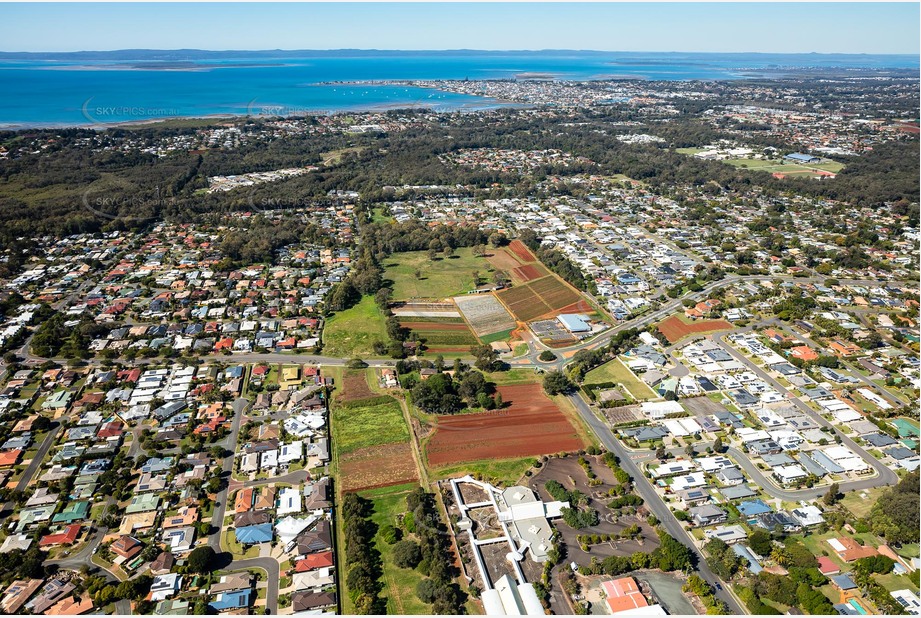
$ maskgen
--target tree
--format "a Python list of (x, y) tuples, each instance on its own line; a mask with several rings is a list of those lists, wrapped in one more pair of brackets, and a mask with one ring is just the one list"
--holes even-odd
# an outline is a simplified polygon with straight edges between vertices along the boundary
[(211, 572), (214, 568), (214, 562), (216, 555), (212, 547), (208, 545), (204, 545), (196, 548), (189, 554), (187, 561), (188, 566), (191, 571), (197, 573), (202, 574)]
[(393, 556), (394, 562), (398, 567), (411, 569), (416, 567), (422, 559), (422, 554), (420, 545), (414, 541), (408, 540), (402, 540), (396, 543), (393, 548)]
[(567, 376), (560, 371), (547, 372), (543, 380), (543, 387), (546, 393), (552, 396), (562, 393), (566, 393), (572, 390), (574, 385)]
[(384, 287), (379, 289), (375, 294), (375, 302), (380, 309), (386, 309), (388, 306), (392, 297), (393, 292), (391, 288)]
[(538, 358), (542, 361), (547, 362), (551, 361), (556, 360), (557, 356), (553, 352), (549, 350), (545, 350), (541, 352)]
[(206, 491), (211, 494), (215, 494), (219, 492), (221, 488), (222, 482), (220, 476), (212, 476), (208, 481), (206, 485)]
[(487, 383), (482, 373), (475, 371), (470, 371), (464, 375), (459, 384), (458, 389), (458, 394), (470, 403), (476, 402), (479, 394), (482, 393), (487, 394)]
[(388, 524), (380, 527), (379, 533), (382, 539), (388, 544), (396, 544), (400, 539), (401, 535), (400, 530), (390, 524)]
[(770, 533), (761, 528), (755, 528), (748, 536), (749, 547), (757, 554), (761, 556), (768, 556), (772, 553), (773, 546)]
[(896, 486), (889, 489), (880, 496), (871, 511), (868, 520), (873, 532), (882, 536), (891, 543), (916, 543), (919, 539), (919, 483), (921, 471), (916, 470), (904, 476)]
[(823, 497), (823, 502), (828, 506), (832, 506), (838, 502), (840, 492), (838, 483), (832, 483), (827, 491)]
[(488, 237), (488, 242), (495, 248), (503, 246), (508, 242), (507, 238), (502, 234), (498, 232), (494, 232)]
[(478, 369), (485, 371), (492, 371), (496, 369), (498, 354), (490, 345), (483, 344), (479, 345), (471, 346), (470, 353), (474, 356), (476, 360), (474, 364)]
[(361, 295), (348, 278), (346, 280), (336, 285), (330, 293), (327, 308), (331, 311), (342, 311), (351, 307), (358, 303), (361, 299)]
[(724, 446), (720, 436), (718, 436), (714, 441), (712, 448), (715, 453), (719, 453), (723, 451)]
[(431, 603), (434, 601), (436, 592), (439, 587), (433, 580), (427, 578), (422, 580), (417, 584), (416, 593), (418, 598), (425, 603)]

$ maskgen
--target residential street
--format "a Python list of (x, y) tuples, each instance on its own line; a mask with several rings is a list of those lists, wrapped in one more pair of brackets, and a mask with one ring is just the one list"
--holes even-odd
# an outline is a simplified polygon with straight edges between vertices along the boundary
[(630, 475), (636, 491), (643, 499), (645, 504), (660, 521), (666, 532), (692, 550), (697, 556), (697, 571), (714, 589), (717, 597), (725, 602), (733, 614), (747, 614), (744, 608), (729, 591), (727, 586), (722, 585), (722, 581), (709, 569), (701, 553), (685, 530), (636, 464), (631, 458), (631, 452), (627, 451), (615, 437), (609, 427), (596, 416), (582, 398), (577, 394), (567, 396), (585, 421), (600, 439), (603, 445), (620, 459), (620, 466)]

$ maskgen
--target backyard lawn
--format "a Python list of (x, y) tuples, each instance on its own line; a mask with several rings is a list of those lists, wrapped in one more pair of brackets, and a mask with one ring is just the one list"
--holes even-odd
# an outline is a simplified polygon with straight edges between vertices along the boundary
[(378, 340), (385, 343), (389, 341), (384, 317), (371, 296), (366, 296), (354, 307), (337, 313), (327, 320), (323, 333), (323, 354), (327, 356), (346, 358), (354, 356), (368, 356), (373, 354), (373, 343)]
[[(856, 517), (861, 518), (869, 514), (876, 501), (879, 496), (888, 487), (880, 487), (857, 491), (847, 492), (840, 502)], [(867, 494), (866, 498), (861, 494)]]

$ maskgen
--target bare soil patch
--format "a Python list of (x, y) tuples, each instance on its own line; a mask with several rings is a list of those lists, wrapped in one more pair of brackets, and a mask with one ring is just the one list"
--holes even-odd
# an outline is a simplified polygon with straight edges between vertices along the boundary
[(658, 330), (663, 333), (670, 343), (674, 343), (689, 335), (713, 332), (733, 329), (732, 324), (724, 320), (702, 320), (691, 323), (686, 323), (676, 316), (672, 316), (659, 323)]
[(357, 491), (402, 484), (417, 481), (418, 477), (410, 445), (406, 443), (393, 443), (359, 449), (344, 455), (340, 458), (340, 475), (343, 491)]

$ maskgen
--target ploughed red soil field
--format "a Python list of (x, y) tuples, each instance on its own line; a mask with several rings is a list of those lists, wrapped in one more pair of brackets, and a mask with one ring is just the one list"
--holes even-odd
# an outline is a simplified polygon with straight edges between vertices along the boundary
[(675, 343), (687, 335), (733, 329), (733, 325), (725, 320), (700, 320), (689, 324), (684, 322), (676, 316), (672, 316), (661, 322), (658, 327), (658, 330), (663, 333), (670, 343)]
[(513, 270), (513, 274), (525, 282), (531, 281), (542, 277), (548, 274), (546, 270), (541, 268), (534, 264), (528, 264)]
[(435, 467), (455, 463), (491, 459), (504, 459), (581, 450), (585, 445), (573, 426), (563, 413), (543, 392), (540, 384), (498, 386), (505, 405), (503, 409), (473, 414), (439, 415), (436, 431), (425, 447), (429, 464)]
[(527, 263), (533, 262), (537, 259), (522, 242), (518, 240), (515, 240), (510, 243), (508, 247), (522, 262)]

